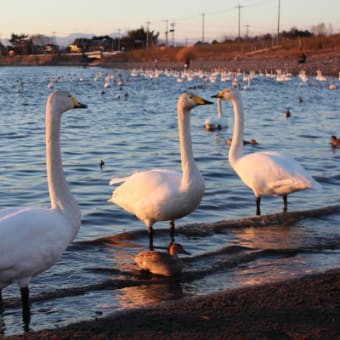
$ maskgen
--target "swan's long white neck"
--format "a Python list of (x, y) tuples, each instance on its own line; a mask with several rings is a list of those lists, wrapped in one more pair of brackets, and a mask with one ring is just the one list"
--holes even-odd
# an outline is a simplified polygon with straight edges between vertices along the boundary
[(221, 118), (222, 116), (222, 100), (221, 98), (217, 98), (216, 105), (217, 103), (217, 114), (218, 118)]
[(196, 174), (200, 172), (199, 171), (195, 163), (193, 153), (191, 136), (190, 127), (190, 113), (186, 112), (184, 108), (180, 105), (178, 105), (178, 118), (179, 138), (181, 159), (182, 175), (182, 183), (190, 183), (190, 179)]
[(46, 109), (46, 162), (48, 187), (52, 209), (59, 209), (65, 218), (69, 220), (70, 224), (71, 240), (75, 237), (80, 225), (80, 217), (81, 215), (79, 206), (73, 197), (70, 191), (64, 175), (60, 146), (60, 136), (61, 114), (53, 114), (52, 110), (56, 109), (48, 102)]
[(241, 100), (237, 94), (235, 94), (230, 101), (232, 102), (234, 113), (234, 124), (232, 142), (229, 152), (228, 159), (229, 157), (229, 162), (232, 168), (234, 168), (238, 159), (241, 157), (243, 147), (244, 131), (244, 117), (243, 106)]

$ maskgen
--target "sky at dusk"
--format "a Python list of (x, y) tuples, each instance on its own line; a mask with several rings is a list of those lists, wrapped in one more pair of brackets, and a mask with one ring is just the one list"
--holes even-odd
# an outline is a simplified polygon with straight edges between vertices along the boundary
[[(165, 39), (165, 31), (174, 28), (174, 42), (194, 41), (203, 40), (209, 42), (215, 39), (219, 41), (226, 37), (238, 37), (239, 19), (240, 12), (240, 28), (241, 36), (247, 34), (252, 36), (264, 33), (277, 33), (278, 17), (280, 18), (280, 31), (296, 27), (302, 30), (311, 30), (312, 26), (324, 23), (332, 33), (340, 33), (340, 0), (205, 0), (174, 0), (168, 1), (156, 0), (33, 0), (2, 0), (0, 4), (1, 17), (0, 28), (0, 36), (1, 40), (10, 38), (12, 33), (38, 34), (61, 37), (74, 33), (83, 33), (96, 35), (117, 34), (125, 35), (128, 30), (149, 27), (150, 31), (159, 32), (159, 39)], [(278, 5), (280, 1), (280, 16), (278, 14)], [(168, 35), (169, 41), (173, 35)]]

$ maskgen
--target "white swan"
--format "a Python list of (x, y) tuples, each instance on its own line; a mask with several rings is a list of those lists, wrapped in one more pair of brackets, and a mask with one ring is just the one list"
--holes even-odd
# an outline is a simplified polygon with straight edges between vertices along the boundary
[(29, 291), (28, 285), (32, 277), (54, 265), (70, 242), (74, 239), (79, 229), (81, 221), (81, 214), (79, 206), (71, 194), (64, 176), (60, 147), (60, 125), (63, 112), (75, 108), (86, 108), (67, 92), (59, 91), (51, 94), (48, 98), (46, 106), (46, 163), (49, 194), (52, 208), (47, 209), (35, 207), (19, 207), (0, 210), (0, 306), (2, 305), (1, 290), (15, 281), (20, 286), (22, 303), (24, 327), (28, 331), (30, 318)]
[(253, 190), (256, 201), (256, 214), (260, 216), (260, 199), (262, 195), (283, 196), (284, 206), (283, 212), (287, 212), (287, 195), (296, 191), (313, 188), (318, 189), (322, 186), (312, 178), (296, 160), (286, 155), (273, 151), (258, 152), (249, 154), (242, 156), (243, 142), (244, 116), (242, 103), (239, 91), (236, 89), (228, 88), (218, 93), (215, 97), (230, 101), (233, 106), (234, 112), (234, 128), (231, 147), (229, 151), (229, 163), (245, 184)]
[(110, 185), (120, 182), (125, 182), (113, 191), (112, 198), (108, 201), (118, 205), (127, 211), (137, 216), (140, 220), (144, 222), (148, 230), (149, 236), (149, 248), (153, 250), (153, 224), (158, 221), (169, 221), (171, 239), (173, 240), (175, 228), (174, 220), (187, 215), (197, 208), (200, 202), (204, 192), (204, 181), (194, 161), (190, 130), (190, 113), (191, 109), (198, 105), (212, 104), (212, 102), (203, 99), (191, 93), (184, 93), (179, 97), (177, 107), (179, 136), (182, 172), (162, 169), (155, 169), (142, 172), (138, 172), (128, 177), (116, 180), (114, 177), (110, 182)]
[(222, 130), (220, 129), (222, 129), (224, 125), (223, 126), (222, 110), (222, 106), (221, 99), (217, 98), (216, 102), (217, 108), (217, 116), (213, 117), (212, 116), (207, 118), (204, 123), (204, 129), (208, 131)]
[(183, 266), (181, 259), (176, 254), (185, 254), (190, 255), (179, 243), (170, 242), (166, 253), (158, 252), (154, 250), (144, 251), (140, 251), (134, 259), (137, 264), (141, 270), (148, 271), (154, 274), (165, 276), (174, 276), (178, 275), (182, 272)]

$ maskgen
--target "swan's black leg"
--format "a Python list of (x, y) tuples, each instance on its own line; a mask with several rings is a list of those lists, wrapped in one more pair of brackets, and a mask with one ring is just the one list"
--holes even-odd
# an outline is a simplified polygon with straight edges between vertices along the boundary
[(24, 331), (27, 332), (29, 331), (30, 317), (30, 312), (29, 293), (29, 289), (28, 287), (24, 287), (20, 289), (21, 294), (22, 306), (22, 315), (24, 326)]
[(283, 212), (287, 212), (288, 203), (287, 199), (287, 195), (284, 195), (283, 197), (283, 201), (284, 205), (283, 208)]
[(0, 313), (4, 312), (3, 311), (3, 306), (2, 293), (2, 289), (0, 289)]
[(256, 205), (256, 215), (259, 216), (261, 215), (260, 206), (261, 196), (256, 197), (258, 196), (255, 197)]
[(149, 229), (148, 227), (149, 242), (149, 248), (150, 250), (154, 250), (153, 243), (153, 229), (151, 226)]
[(2, 291), (0, 288), (0, 336), (4, 334), (5, 328), (4, 322), (3, 320), (3, 316), (4, 308), (2, 298)]
[(173, 220), (170, 220), (169, 223), (169, 228), (170, 232), (171, 242), (174, 242), (175, 228), (175, 224)]

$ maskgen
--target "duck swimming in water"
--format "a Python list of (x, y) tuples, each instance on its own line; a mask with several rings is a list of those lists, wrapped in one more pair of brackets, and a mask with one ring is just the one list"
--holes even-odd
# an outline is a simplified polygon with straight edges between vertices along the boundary
[(144, 251), (140, 251), (135, 258), (135, 261), (141, 270), (148, 271), (154, 274), (158, 275), (167, 276), (167, 277), (179, 275), (182, 272), (183, 266), (181, 259), (176, 254), (185, 254), (190, 255), (179, 243), (170, 242), (166, 253), (160, 252), (153, 250)]
[(330, 143), (333, 148), (338, 148), (336, 147), (340, 146), (340, 138), (338, 138), (334, 135), (330, 137), (330, 141), (331, 141)]

